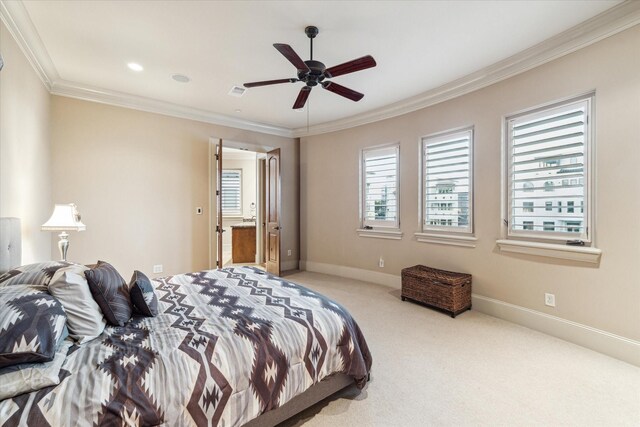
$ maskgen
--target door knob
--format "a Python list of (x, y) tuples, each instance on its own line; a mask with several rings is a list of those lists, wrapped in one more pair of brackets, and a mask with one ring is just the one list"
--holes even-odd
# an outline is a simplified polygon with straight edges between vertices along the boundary
[(277, 226), (273, 228), (276, 230), (281, 230), (281, 227), (279, 226)]

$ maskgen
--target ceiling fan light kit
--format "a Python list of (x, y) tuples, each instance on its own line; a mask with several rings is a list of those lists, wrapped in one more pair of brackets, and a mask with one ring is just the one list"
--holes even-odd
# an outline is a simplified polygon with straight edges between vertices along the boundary
[(304, 62), (295, 51), (287, 44), (276, 43), (272, 45), (288, 60), (297, 68), (297, 78), (280, 79), (247, 83), (243, 85), (248, 88), (275, 84), (304, 82), (305, 86), (301, 89), (293, 105), (293, 110), (303, 108), (306, 103), (312, 88), (319, 85), (329, 91), (356, 102), (363, 98), (364, 94), (340, 85), (327, 79), (377, 66), (374, 58), (369, 55), (328, 68), (320, 61), (313, 60), (313, 40), (319, 33), (318, 27), (313, 26), (305, 27), (305, 33), (310, 40), (310, 59)]

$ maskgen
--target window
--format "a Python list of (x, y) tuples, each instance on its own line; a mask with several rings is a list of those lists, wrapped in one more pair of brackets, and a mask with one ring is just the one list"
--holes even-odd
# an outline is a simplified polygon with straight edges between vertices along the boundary
[(579, 232), (581, 227), (581, 222), (579, 221), (566, 221), (565, 226), (568, 232)]
[(450, 131), (422, 138), (422, 172), (423, 178), (421, 183), (423, 231), (438, 231), (462, 233), (472, 233), (473, 231), (472, 163), (473, 130), (469, 128), (462, 130)]
[(534, 184), (530, 182), (524, 182), (523, 185), (523, 191), (528, 191), (526, 192), (534, 191)]
[(370, 227), (399, 228), (398, 200), (399, 178), (399, 144), (394, 144), (381, 147), (366, 149), (362, 151), (361, 181), (362, 185), (361, 197), (362, 227)]
[(240, 169), (222, 169), (222, 210), (223, 216), (243, 216), (241, 201), (241, 178), (242, 174)]
[[(589, 193), (591, 154), (591, 113), (593, 94), (550, 106), (529, 111), (508, 117), (505, 122), (506, 166), (505, 194), (507, 199), (508, 237), (518, 237), (566, 240), (578, 239), (591, 243), (590, 216), (591, 197)], [(545, 198), (544, 211), (532, 209)], [(533, 188), (525, 187), (525, 183), (534, 183)], [(563, 212), (563, 203), (567, 208)], [(557, 213), (552, 208), (557, 206)]]
[(533, 209), (534, 203), (532, 202), (523, 202), (523, 212), (534, 212), (534, 207)]

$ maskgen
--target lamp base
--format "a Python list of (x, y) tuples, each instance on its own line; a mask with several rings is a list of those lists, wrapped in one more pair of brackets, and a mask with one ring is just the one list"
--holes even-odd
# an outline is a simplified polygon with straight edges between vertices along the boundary
[(62, 258), (61, 261), (66, 261), (68, 248), (69, 246), (69, 239), (68, 241), (69, 234), (64, 231), (57, 235), (60, 239), (58, 243), (58, 247)]

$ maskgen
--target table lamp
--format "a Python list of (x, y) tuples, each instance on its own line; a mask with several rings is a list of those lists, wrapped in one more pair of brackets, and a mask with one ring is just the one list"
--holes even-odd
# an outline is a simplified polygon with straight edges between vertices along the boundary
[(69, 234), (65, 231), (82, 231), (86, 229), (86, 225), (81, 222), (81, 218), (78, 212), (75, 204), (55, 204), (54, 210), (48, 221), (41, 226), (41, 231), (63, 231), (58, 235), (60, 239), (58, 245), (62, 259), (62, 261), (66, 261), (67, 253), (69, 245)]

